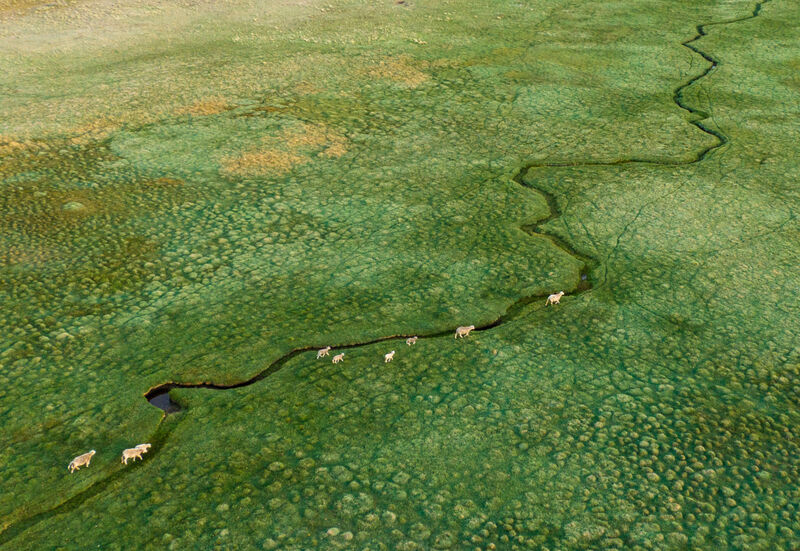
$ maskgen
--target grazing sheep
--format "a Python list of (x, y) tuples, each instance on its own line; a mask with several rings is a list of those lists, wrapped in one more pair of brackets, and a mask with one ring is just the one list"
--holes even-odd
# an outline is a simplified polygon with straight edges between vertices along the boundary
[(471, 331), (475, 329), (474, 324), (469, 326), (461, 326), (456, 329), (455, 336), (454, 338), (463, 338), (469, 335)]
[(416, 336), (414, 336), (407, 339), (406, 340), (406, 344), (409, 346), (414, 345), (417, 341), (418, 337)]
[(340, 362), (343, 361), (345, 354), (346, 353), (340, 353), (342, 354), (335, 355), (332, 360), (332, 364), (333, 362), (335, 364)]
[(391, 362), (392, 361), (395, 354), (395, 350), (392, 350), (391, 352), (384, 355), (384, 359), (385, 363)]
[(122, 463), (127, 464), (128, 459), (136, 460), (137, 459), (142, 459), (142, 455), (146, 450), (136, 447), (132, 448), (123, 450), (122, 455)]
[(130, 449), (123, 450), (122, 455), (122, 463), (127, 464), (127, 459), (133, 459), (134, 461), (137, 459), (142, 459), (142, 455), (148, 452), (152, 444), (146, 443), (144, 444), (140, 444)]
[(68, 469), (71, 473), (78, 469), (82, 466), (89, 466), (91, 459), (96, 452), (95, 450), (91, 450), (91, 451), (76, 457), (68, 464)]
[(328, 346), (317, 351), (317, 359), (322, 358), (320, 357), (328, 356), (331, 349), (331, 348), (332, 347)]
[(546, 305), (553, 304), (553, 305), (561, 303), (560, 302), (560, 298), (565, 294), (562, 290), (560, 293), (554, 294), (549, 295), (546, 302)]

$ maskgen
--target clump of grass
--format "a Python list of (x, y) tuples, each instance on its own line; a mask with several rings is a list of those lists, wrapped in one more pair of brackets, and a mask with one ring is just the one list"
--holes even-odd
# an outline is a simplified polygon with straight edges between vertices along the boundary
[(219, 114), (232, 108), (224, 98), (216, 97), (212, 97), (195, 101), (191, 105), (181, 108), (176, 111), (177, 115), (189, 114), (195, 116), (206, 116)]

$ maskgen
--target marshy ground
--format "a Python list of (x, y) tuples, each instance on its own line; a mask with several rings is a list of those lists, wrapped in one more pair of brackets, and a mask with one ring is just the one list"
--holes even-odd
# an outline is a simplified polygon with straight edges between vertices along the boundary
[[(716, 2), (388, 1), (347, 0), (262, 2), (0, 1), (0, 548), (5, 549), (663, 549), (792, 549), (800, 547), (800, 271), (798, 208), (799, 5), (785, 0)], [(240, 388), (175, 388), (169, 393), (182, 410), (166, 415), (144, 399), (148, 391), (168, 383)], [(120, 465), (120, 451), (145, 441), (154, 445), (143, 461)], [(343, 364), (316, 358), (315, 347), (348, 347)], [(69, 475), (67, 462), (96, 448), (91, 466)], [(478, 327), (466, 340), (452, 338), (457, 325)], [(559, 306), (544, 306), (544, 296), (566, 290)], [(405, 335), (421, 335), (414, 347), (403, 344)]]

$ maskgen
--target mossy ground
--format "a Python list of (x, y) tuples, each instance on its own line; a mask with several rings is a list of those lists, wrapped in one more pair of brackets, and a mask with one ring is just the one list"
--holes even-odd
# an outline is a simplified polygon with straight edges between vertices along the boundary
[[(0, 338), (0, 530), (7, 549), (114, 548), (487, 548), (790, 548), (798, 544), (798, 356), (797, 91), (797, 7), (775, 0), (756, 19), (715, 27), (696, 45), (722, 61), (712, 74), (684, 91), (684, 101), (714, 116), (705, 123), (731, 140), (698, 164), (593, 166), (587, 163), (631, 159), (688, 163), (717, 140), (695, 127), (671, 99), (676, 88), (706, 67), (703, 59), (680, 46), (699, 23), (747, 16), (754, 3), (572, 2), (334, 2), (171, 5), (85, 2), (46, 6), (17, 2), (0, 12), (2, 198), (0, 204), (2, 331)], [(507, 323), (456, 342), (451, 336), (349, 349), (343, 365), (302, 354), (266, 380), (235, 391), (173, 390), (185, 410), (164, 420), (142, 397), (149, 387), (169, 381), (232, 383), (252, 376), (294, 347), (361, 342), (385, 335), (436, 332), (464, 324), (492, 322), (520, 297), (577, 288), (582, 262), (548, 240), (520, 229), (551, 214), (543, 196), (510, 180), (521, 165), (565, 162), (584, 166), (532, 168), (523, 179), (554, 197), (562, 214), (542, 228), (594, 261), (591, 292), (565, 298), (557, 309), (534, 302)], [(152, 438), (156, 446), (136, 468), (118, 464), (121, 449)], [(67, 462), (90, 447), (98, 450), (91, 467), (68, 476)], [(397, 348), (395, 362), (383, 364), (382, 353)]]

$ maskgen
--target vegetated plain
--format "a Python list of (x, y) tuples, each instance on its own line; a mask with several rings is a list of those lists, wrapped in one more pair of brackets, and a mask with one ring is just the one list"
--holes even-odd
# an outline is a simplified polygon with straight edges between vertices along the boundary
[[(675, 91), (708, 68), (708, 62), (682, 45), (701, 23), (733, 21), (753, 14), (754, 2), (360, 2), (114, 3), (93, 1), (58, 4), (11, 2), (0, 9), (0, 182), (0, 320), (0, 545), (5, 549), (134, 548), (394, 549), (463, 548), (790, 549), (800, 541), (798, 514), (798, 241), (797, 204), (798, 6), (779, 0), (768, 2), (755, 18), (706, 27), (708, 35), (691, 44), (720, 62), (713, 71), (680, 92), (682, 103), (704, 112), (692, 115), (674, 102)], [(489, 325), (511, 309), (513, 316), (466, 339), (424, 338), (411, 348), (400, 340), (354, 348), (335, 366), (309, 352), (291, 358), (275, 375), (239, 390), (173, 390), (184, 411), (164, 417), (142, 397), (149, 388), (169, 381), (231, 384), (251, 377), (294, 348), (359, 343), (390, 335), (435, 334), (466, 324)], [(551, 307), (530, 297), (579, 288), (584, 267), (593, 286)], [(154, 447), (141, 463), (120, 465), (120, 450), (150, 440)], [(68, 476), (66, 463), (89, 448), (98, 450), (91, 466)], [(720, 142), (725, 142), (697, 163), (699, 153)]]

